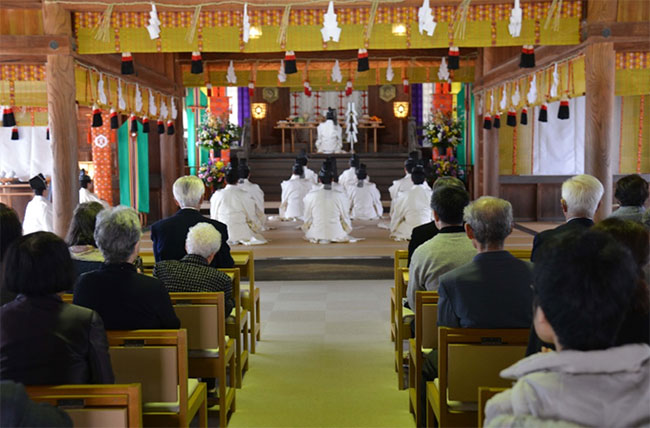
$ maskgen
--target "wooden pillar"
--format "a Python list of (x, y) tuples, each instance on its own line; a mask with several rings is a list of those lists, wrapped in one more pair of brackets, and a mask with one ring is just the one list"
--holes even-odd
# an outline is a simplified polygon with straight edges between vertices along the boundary
[[(485, 194), (484, 188), (483, 165), (484, 154), (483, 153), (484, 140), (483, 136), (482, 123), (485, 107), (485, 94), (477, 94), (474, 101), (475, 109), (475, 127), (474, 158), (473, 183), (473, 191), (472, 198), (475, 199)], [(483, 49), (479, 49), (479, 54), (475, 63), (475, 76), (474, 80), (477, 85), (482, 84), (483, 76)]]
[[(77, 126), (76, 103), (76, 93), (74, 61), (71, 55), (58, 54), (60, 55), (47, 55), (46, 72), (49, 123), (50, 133), (52, 141), (53, 163), (52, 191), (53, 195), (54, 223), (54, 230), (61, 237), (65, 236), (75, 208), (78, 202)], [(44, 32), (48, 35), (61, 35), (72, 37), (71, 14), (56, 3), (43, 3), (43, 18)]]
[[(482, 142), (482, 149), (481, 153), (482, 159), (483, 192), (480, 194), (499, 197), (499, 130), (494, 128), (487, 130), (482, 129), (482, 122), (481, 120)], [(483, 71), (481, 76), (487, 74), (493, 67), (499, 63), (499, 59), (496, 57), (498, 53), (495, 48), (482, 48), (481, 62)]]
[[(165, 134), (160, 135), (161, 189), (161, 217), (165, 218), (173, 215), (176, 210), (174, 201), (173, 190), (172, 190), (174, 181), (178, 178), (176, 163), (176, 135), (169, 135)], [(176, 132), (181, 132), (177, 127)]]

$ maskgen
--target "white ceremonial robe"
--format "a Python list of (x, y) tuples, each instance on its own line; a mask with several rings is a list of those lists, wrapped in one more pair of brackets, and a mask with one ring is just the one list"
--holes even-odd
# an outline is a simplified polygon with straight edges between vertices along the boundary
[(27, 204), (23, 224), (23, 235), (40, 231), (54, 232), (53, 225), (53, 212), (52, 203), (42, 196), (34, 196), (32, 200)]
[(304, 198), (312, 189), (312, 182), (306, 178), (301, 178), (297, 175), (293, 175), (290, 179), (282, 182), (281, 185), (282, 190), (281, 195), (281, 204), (279, 210), (279, 214), (281, 219), (285, 220), (302, 219), (304, 212)]
[(224, 188), (217, 191), (213, 194), (210, 200), (210, 217), (227, 225), (229, 238), (227, 243), (234, 245), (240, 243), (246, 245), (256, 245), (268, 243), (260, 233), (262, 227), (255, 211), (255, 205), (251, 197), (243, 190), (236, 185), (227, 184)]
[(363, 179), (363, 188), (356, 185), (349, 188), (349, 197), (351, 209), (351, 218), (359, 220), (373, 220), (381, 217), (383, 213), (383, 207), (381, 202), (380, 193), (375, 184), (368, 181), (368, 179)]
[[(305, 166), (303, 169), (304, 175), (304, 179), (314, 184), (318, 184), (318, 174), (317, 174), (312, 170)], [(291, 178), (292, 177), (288, 178), (291, 179)]]
[[(356, 169), (353, 167), (347, 169), (340, 174), (338, 179), (338, 183), (342, 185), (348, 195), (352, 187), (356, 186), (358, 179), (356, 175)], [(370, 180), (370, 176), (366, 176), (366, 180)]]
[(392, 238), (396, 240), (405, 240), (410, 239), (413, 228), (429, 222), (433, 219), (432, 212), (430, 205), (432, 190), (426, 182), (419, 185), (414, 185), (411, 189), (399, 196), (394, 205), (394, 211), (391, 217), (390, 228)]
[(323, 187), (317, 190), (310, 192), (304, 199), (304, 223), (302, 227), (305, 232), (305, 238), (311, 242), (316, 243), (347, 242), (354, 239), (347, 234), (353, 230), (349, 216), (349, 202), (345, 194), (341, 192)]
[(391, 217), (393, 216), (394, 208), (397, 199), (404, 193), (409, 190), (414, 186), (411, 178), (411, 174), (407, 173), (402, 179), (394, 180), (392, 185), (388, 188), (391, 199), (390, 212)]
[(328, 120), (318, 125), (317, 130), (317, 134), (316, 147), (318, 152), (323, 153), (336, 153), (342, 151), (342, 129), (339, 125), (335, 125), (332, 120)]
[(251, 182), (247, 179), (240, 179), (238, 186), (248, 194), (254, 200), (256, 213), (261, 222), (262, 226), (264, 226), (266, 219), (264, 212), (264, 193), (260, 186), (256, 184)]
[(95, 202), (99, 202), (100, 203), (106, 208), (110, 207), (110, 205), (105, 201), (96, 196), (94, 193), (85, 188), (80, 188), (79, 191), (79, 203)]

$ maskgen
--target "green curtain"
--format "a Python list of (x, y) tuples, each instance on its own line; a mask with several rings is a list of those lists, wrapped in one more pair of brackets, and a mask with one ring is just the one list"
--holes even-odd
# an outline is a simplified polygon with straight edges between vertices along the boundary
[[(467, 113), (465, 107), (465, 95), (466, 93), (465, 86), (464, 83), (461, 87), (461, 89), (456, 96), (456, 100), (457, 112), (458, 118), (462, 118), (464, 121), (468, 121)], [(466, 145), (468, 142), (466, 141), (465, 128), (463, 128), (462, 137), (462, 144), (457, 145), (457, 159), (460, 164), (465, 164), (465, 159)]]
[(475, 98), (472, 92), (472, 85), (471, 83), (467, 85), (470, 96), (470, 112), (469, 116), (470, 132), (470, 143), (468, 147), (470, 151), (470, 164), (474, 166), (474, 157), (476, 149), (476, 119), (475, 102)]
[[(118, 130), (118, 151), (119, 173), (120, 201), (121, 205), (131, 206), (139, 212), (145, 213), (149, 213), (149, 181), (148, 134), (142, 133), (142, 125), (137, 121), (138, 130), (136, 141), (136, 148), (133, 161), (136, 165), (135, 169), (131, 168), (129, 157), (129, 131), (130, 121), (126, 121)], [(132, 195), (132, 189), (135, 189), (135, 195)]]
[[(198, 163), (196, 159), (196, 151), (197, 131), (195, 123), (195, 111), (191, 108), (186, 108), (188, 136), (187, 143), (188, 162), (189, 166), (195, 166), (208, 161), (209, 155), (209, 151), (204, 148), (200, 148), (200, 158)], [(186, 95), (186, 105), (191, 106), (198, 105), (202, 107), (208, 107), (208, 99), (205, 93), (199, 89), (195, 88), (187, 88)], [(207, 109), (200, 109), (199, 123), (202, 123), (206, 119)], [(190, 174), (194, 175), (197, 173), (195, 168), (190, 168)], [(198, 92), (198, 103), (195, 103), (195, 96)]]

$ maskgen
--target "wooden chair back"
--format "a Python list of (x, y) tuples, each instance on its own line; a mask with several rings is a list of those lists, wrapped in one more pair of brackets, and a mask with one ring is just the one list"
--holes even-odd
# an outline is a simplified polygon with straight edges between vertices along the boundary
[(212, 292), (210, 293), (169, 293), (173, 306), (182, 326), (187, 330), (188, 350), (216, 349), (223, 349), (225, 345), (225, 318), (224, 313), (225, 307), (224, 296), (224, 292)]
[(85, 427), (142, 427), (142, 413), (140, 384), (135, 383), (131, 384), (91, 385), (29, 386), (25, 387), (31, 399), (37, 402), (49, 403), (66, 411), (72, 420), (74, 426)]
[(404, 267), (400, 267), (396, 272), (395, 283), (395, 291), (394, 314), (395, 320), (395, 362), (397, 370), (398, 380), (398, 389), (405, 389), (404, 374), (403, 368), (404, 348), (403, 341), (411, 338), (411, 330), (409, 322), (404, 323), (404, 309), (402, 303), (402, 299), (406, 297), (407, 283), (405, 280), (408, 276), (408, 268)]
[(228, 318), (226, 324), (226, 331), (229, 337), (235, 339), (236, 381), (237, 387), (240, 388), (242, 384), (243, 373), (248, 369), (248, 311), (241, 306), (241, 296), (240, 273), (239, 268), (220, 268), (219, 270), (229, 275), (232, 281), (232, 293), (235, 303), (234, 310)]
[(416, 343), (419, 344), (419, 349), (437, 349), (438, 345), (438, 331), (437, 327), (438, 309), (438, 302), (439, 296), (437, 292), (417, 291), (416, 296), (415, 325), (415, 335)]
[(518, 259), (525, 261), (530, 261), (532, 250), (532, 249), (528, 248), (530, 249), (508, 249), (508, 250), (512, 255)]
[(508, 388), (485, 387), (481, 386), (483, 387), (479, 387), (478, 398), (478, 428), (483, 427), (485, 418), (485, 406), (488, 400), (497, 394), (506, 390)]

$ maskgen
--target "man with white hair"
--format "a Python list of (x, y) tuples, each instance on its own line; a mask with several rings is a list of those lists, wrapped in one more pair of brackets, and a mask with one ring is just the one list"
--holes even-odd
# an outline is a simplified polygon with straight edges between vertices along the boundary
[(560, 201), (566, 222), (554, 229), (544, 231), (536, 235), (533, 244), (531, 256), (531, 261), (535, 262), (540, 254), (540, 250), (545, 242), (547, 242), (564, 233), (580, 230), (588, 229), (594, 224), (593, 217), (600, 204), (604, 189), (599, 180), (592, 176), (587, 174), (582, 174), (570, 178), (562, 184), (561, 195), (562, 197)]
[(185, 246), (187, 253), (181, 260), (165, 260), (157, 262), (154, 268), (153, 275), (162, 281), (169, 292), (223, 292), (225, 301), (225, 317), (229, 314), (235, 304), (232, 295), (232, 284), (229, 276), (210, 265), (221, 245), (221, 234), (210, 224), (203, 221), (189, 228)]
[(173, 186), (173, 193), (177, 204), (181, 209), (172, 216), (154, 223), (151, 228), (151, 238), (153, 242), (153, 250), (156, 261), (167, 260), (180, 260), (186, 255), (185, 242), (189, 228), (201, 222), (205, 222), (211, 224), (221, 234), (220, 247), (210, 264), (211, 267), (231, 268), (235, 265), (230, 253), (230, 248), (227, 243), (228, 237), (227, 225), (204, 216), (199, 212), (205, 189), (205, 187), (201, 179), (195, 176), (184, 176), (177, 179)]

